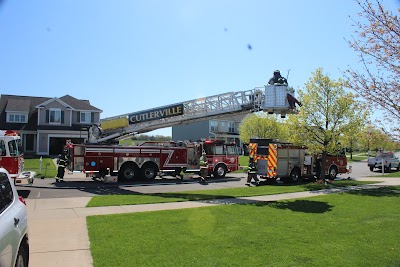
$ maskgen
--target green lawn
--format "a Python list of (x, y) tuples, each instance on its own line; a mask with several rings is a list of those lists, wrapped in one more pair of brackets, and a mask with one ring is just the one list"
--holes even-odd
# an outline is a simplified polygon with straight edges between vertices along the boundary
[(352, 159), (351, 160), (350, 155), (347, 155), (347, 158), (348, 162), (358, 162), (363, 160), (367, 160), (368, 158), (368, 156), (357, 155), (353, 155)]
[(91, 251), (94, 267), (107, 266), (274, 266), (400, 266), (400, 186), (380, 189), (355, 191), (348, 193), (326, 195), (303, 199), (252, 204), (227, 205), (177, 210), (88, 217), (87, 220)]
[(400, 171), (394, 171), (396, 172), (386, 173), (382, 176), (380, 177), (388, 177), (386, 178), (390, 177), (399, 178), (400, 176)]
[(53, 178), (55, 177), (57, 172), (57, 168), (53, 162), (54, 161), (50, 158), (46, 157), (42, 157), (42, 167), (40, 170), (40, 158), (25, 158), (24, 161), (24, 170), (27, 171), (32, 171), (36, 172), (36, 177), (42, 177), (49, 178), (49, 177)]
[(206, 190), (188, 191), (168, 193), (141, 194), (119, 195), (114, 195), (94, 196), (87, 205), (87, 207), (110, 206), (127, 205), (146, 204), (157, 203), (176, 202), (202, 200), (239, 197), (254, 196), (278, 194), (322, 189), (336, 187), (341, 187), (371, 183), (372, 182), (366, 182), (350, 180), (341, 180), (328, 185), (327, 186), (313, 183), (294, 185), (268, 185), (256, 187), (252, 187), (230, 188), (214, 190)]
[(238, 173), (242, 173), (247, 172), (248, 168), (247, 166), (248, 166), (249, 157), (248, 156), (242, 156), (244, 155), (239, 156), (239, 166), (240, 166), (243, 168), (237, 171), (234, 172)]
[(249, 158), (249, 156), (246, 156), (243, 155), (239, 156), (239, 162), (240, 166), (248, 166)]

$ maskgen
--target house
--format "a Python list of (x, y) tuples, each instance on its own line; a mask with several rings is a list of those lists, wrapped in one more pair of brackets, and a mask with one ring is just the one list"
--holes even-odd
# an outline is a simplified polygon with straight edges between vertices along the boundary
[(246, 115), (231, 115), (221, 119), (211, 119), (192, 123), (184, 124), (177, 125), (172, 127), (172, 139), (175, 141), (183, 141), (188, 140), (195, 141), (204, 139), (213, 140), (222, 140), (226, 142), (235, 142), (238, 148), (238, 152), (242, 154), (242, 149), (243, 145), (239, 138), (239, 130), (238, 132), (239, 125), (242, 120)]
[(79, 100), (71, 96), (67, 95), (57, 98), (8, 95), (0, 95), (0, 130), (16, 130), (22, 138), (22, 150), (26, 153), (30, 153), (40, 155), (57, 155), (62, 151), (63, 147), (68, 139), (76, 143), (81, 143), (87, 140), (87, 131), (89, 126), (99, 123), (101, 110), (91, 105), (88, 100)]

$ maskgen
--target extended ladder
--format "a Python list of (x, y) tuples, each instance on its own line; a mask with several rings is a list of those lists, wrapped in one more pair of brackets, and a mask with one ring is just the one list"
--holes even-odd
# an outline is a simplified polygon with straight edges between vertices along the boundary
[[(89, 143), (97, 143), (125, 136), (124, 135), (141, 133), (185, 123), (200, 121), (206, 118), (220, 118), (229, 115), (256, 112), (266, 110), (270, 113), (289, 113), (286, 97), (286, 93), (291, 91), (292, 89), (286, 86), (267, 85), (263, 87), (257, 87), (253, 89), (244, 91), (226, 93), (187, 101), (167, 106), (106, 118), (101, 120), (101, 128), (95, 125), (89, 129)], [(178, 115), (159, 117), (163, 110), (172, 107), (183, 108)], [(135, 121), (131, 118), (135, 116), (141, 118), (148, 118), (145, 120)]]

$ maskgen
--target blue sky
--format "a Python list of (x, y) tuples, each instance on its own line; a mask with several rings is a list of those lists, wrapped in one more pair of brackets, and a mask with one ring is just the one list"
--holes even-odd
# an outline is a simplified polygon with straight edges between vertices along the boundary
[[(0, 0), (0, 94), (10, 94), (30, 96), (59, 97), (68, 94), (79, 99), (87, 99), (95, 106), (103, 110), (102, 118), (148, 109), (221, 93), (246, 90), (266, 84), (275, 69), (279, 69), (285, 77), (290, 68), (289, 84), (295, 88), (301, 88), (316, 68), (321, 67), (335, 80), (348, 65), (357, 68), (357, 56), (344, 40), (350, 38), (353, 32), (351, 17), (357, 19), (358, 6), (354, 0), (282, 0), (278, 1), (262, 0), (171, 0), (121, 1), (86, 0), (82, 1), (70, 0), (34, 0)], [(381, 0), (385, 7), (395, 11), (400, 5), (399, 0)], [(172, 131), (168, 128), (151, 133), (169, 135)]]

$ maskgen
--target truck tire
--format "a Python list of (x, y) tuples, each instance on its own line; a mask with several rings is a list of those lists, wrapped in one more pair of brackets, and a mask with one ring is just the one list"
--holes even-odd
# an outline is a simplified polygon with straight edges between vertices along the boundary
[(291, 183), (296, 183), (300, 181), (301, 180), (301, 176), (300, 169), (296, 167), (297, 168), (293, 168), (290, 174), (290, 179), (289, 179)]
[(99, 178), (101, 179), (105, 177), (105, 176), (109, 174), (107, 169), (100, 169), (99, 172)]
[(213, 174), (214, 177), (216, 178), (220, 178), (225, 177), (226, 173), (227, 173), (227, 169), (226, 169), (225, 165), (221, 164), (218, 164), (215, 168)]
[(385, 172), (390, 173), (391, 171), (391, 165), (390, 163), (388, 167), (385, 167), (384, 173)]
[(371, 172), (375, 171), (374, 170), (374, 166), (370, 165), (372, 166), (369, 167)]
[(177, 167), (179, 168), (175, 168), (175, 170), (173, 174), (174, 177), (180, 177), (181, 173), (183, 170), (183, 168)]
[(131, 182), (135, 181), (138, 177), (138, 170), (137, 166), (131, 163), (125, 163), (121, 168), (119, 172), (119, 180), (124, 181)]
[(146, 181), (150, 180), (154, 180), (156, 177), (158, 172), (158, 168), (156, 164), (152, 163), (145, 163), (141, 168), (141, 172), (142, 176)]
[(338, 170), (336, 166), (331, 166), (329, 170), (328, 177), (329, 180), (335, 180), (337, 176), (338, 172)]

